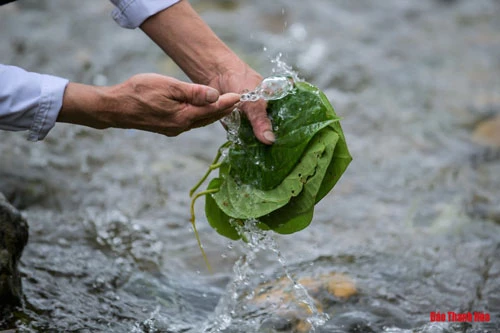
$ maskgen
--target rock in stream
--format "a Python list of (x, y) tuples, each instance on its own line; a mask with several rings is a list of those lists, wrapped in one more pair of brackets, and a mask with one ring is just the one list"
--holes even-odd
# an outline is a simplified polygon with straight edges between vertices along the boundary
[(20, 212), (7, 201), (2, 193), (0, 193), (0, 308), (4, 306), (20, 304), (22, 297), (21, 277), (18, 268), (18, 264), (24, 248), (28, 240), (28, 225), (25, 219), (21, 216)]

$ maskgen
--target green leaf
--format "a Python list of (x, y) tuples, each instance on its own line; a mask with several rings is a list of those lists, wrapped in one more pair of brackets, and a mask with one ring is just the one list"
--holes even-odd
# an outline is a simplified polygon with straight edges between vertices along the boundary
[[(241, 238), (237, 231), (231, 224), (231, 218), (220, 209), (216, 202), (211, 195), (205, 195), (205, 213), (208, 221), (212, 228), (213, 228), (220, 234), (233, 240)], [(207, 190), (220, 188), (223, 181), (219, 178), (215, 178), (210, 181)]]
[[(311, 209), (297, 215), (291, 217), (287, 222), (277, 226), (271, 229), (277, 233), (284, 234), (291, 234), (302, 230), (306, 228), (311, 223), (313, 216), (314, 211), (314, 207), (309, 208)], [(267, 225), (263, 222), (262, 224)]]
[(229, 151), (228, 162), (231, 166), (230, 175), (237, 181), (251, 185), (258, 189), (269, 190), (279, 185), (292, 170), (303, 154), (309, 142), (318, 131), (339, 120), (329, 104), (325, 104), (318, 94), (318, 90), (306, 82), (298, 82), (293, 93), (282, 99), (268, 102), (268, 115), (272, 121), (276, 139), (275, 143), (269, 146), (261, 143), (255, 137), (250, 123), (246, 118), (242, 117), (238, 140)]
[(323, 181), (317, 195), (316, 200), (316, 204), (325, 196), (330, 192), (345, 171), (352, 160), (352, 158), (349, 152), (342, 132), (340, 132), (339, 138), (337, 144), (333, 153), (333, 157), (327, 170)]
[[(323, 182), (318, 192), (316, 199), (316, 203), (320, 201), (325, 196), (330, 192), (345, 171), (352, 160), (352, 157), (348, 149), (346, 141), (340, 122), (335, 122), (330, 125), (339, 136), (339, 138), (334, 150), (333, 157), (328, 168)], [(316, 90), (323, 104), (327, 107), (329, 113), (335, 115), (335, 112), (324, 93), (310, 85)]]
[(213, 198), (224, 213), (233, 218), (242, 219), (258, 218), (273, 211), (287, 204), (291, 198), (299, 195), (303, 187), (307, 182), (308, 178), (315, 174), (318, 163), (323, 155), (327, 144), (321, 135), (313, 138), (308, 149), (294, 169), (290, 173), (277, 187), (269, 190), (260, 190), (251, 185), (243, 184), (239, 183), (232, 178), (231, 173), (225, 174), (220, 171), (220, 176), (223, 180), (217, 193), (213, 194)]
[[(339, 136), (332, 128), (328, 127), (317, 134), (313, 140), (317, 140), (318, 143), (325, 145), (325, 149), (318, 161), (316, 172), (305, 182), (303, 191), (296, 197), (292, 198), (287, 205), (267, 215), (260, 218), (260, 221), (275, 231), (281, 233), (292, 233), (303, 229), (310, 224), (313, 214), (314, 206), (317, 201), (316, 199), (332, 159)], [(305, 154), (310, 153), (307, 150)]]
[[(272, 121), (277, 141), (270, 147), (261, 143), (255, 138), (250, 122), (243, 116), (236, 143), (227, 142), (219, 149), (219, 153), (209, 171), (218, 167), (219, 175), (209, 183), (207, 190), (198, 195), (206, 194), (205, 212), (209, 223), (219, 234), (235, 240), (241, 238), (234, 226), (235, 221), (241, 223), (248, 219), (259, 219), (258, 226), (262, 229), (271, 229), (278, 233), (287, 234), (299, 231), (307, 227), (312, 221), (315, 206), (336, 184), (352, 159), (339, 120), (325, 95), (317, 88), (305, 82), (297, 82), (293, 93), (282, 99), (268, 102), (268, 114)], [(217, 164), (222, 149), (228, 147), (228, 153), (221, 162)]]

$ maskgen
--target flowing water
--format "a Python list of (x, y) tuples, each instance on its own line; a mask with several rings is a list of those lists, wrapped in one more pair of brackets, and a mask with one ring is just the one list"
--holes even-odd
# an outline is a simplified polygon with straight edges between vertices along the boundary
[(271, 76), (263, 79), (262, 81), (253, 91), (245, 93), (241, 95), (240, 101), (256, 101), (262, 99), (267, 101), (272, 100), (277, 100), (283, 98), (289, 94), (293, 89), (294, 85), (294, 81), (292, 76)]
[[(247, 243), (224, 240), (203, 221), (203, 204), (196, 205), (200, 236), (214, 273), (207, 271), (189, 223), (189, 190), (205, 171), (227, 134), (218, 123), (171, 138), (132, 130), (98, 130), (58, 124), (42, 143), (27, 142), (23, 133), (0, 132), (0, 190), (21, 210), (30, 223), (30, 240), (21, 260), (25, 298), (24, 307), (2, 313), (0, 329), (16, 329), (21, 332), (275, 332), (500, 333), (500, 141), (498, 135), (500, 112), (500, 4), (497, 0), (339, 1), (258, 0), (254, 1), (191, 1), (222, 39), (265, 77), (283, 77), (292, 70), (326, 92), (340, 118), (354, 160), (334, 190), (317, 205), (312, 224), (306, 230), (287, 236), (251, 233), (257, 239)], [(110, 3), (103, 1), (25, 1), (0, 7), (0, 61), (86, 83), (115, 84), (139, 72), (155, 72), (186, 79), (176, 66), (139, 31), (120, 29), (109, 17)], [(450, 322), (448, 312), (489, 315), (489, 321)], [(445, 314), (444, 322), (431, 322), (431, 312)]]
[[(252, 332), (268, 320), (272, 320), (277, 311), (261, 311), (256, 319), (240, 318), (234, 315), (246, 311), (248, 307), (245, 303), (241, 303), (239, 299), (243, 298), (252, 301), (255, 297), (258, 286), (254, 277), (260, 275), (253, 267), (260, 251), (271, 251), (276, 255), (276, 259), (281, 265), (284, 274), (293, 287), (291, 291), (295, 297), (294, 302), (296, 306), (303, 306), (306, 310), (306, 315), (303, 319), (307, 324), (309, 331), (314, 332), (328, 320), (328, 315), (319, 311), (305, 287), (292, 276), (285, 259), (281, 253), (275, 241), (269, 233), (257, 228), (257, 220), (247, 220), (244, 225), (235, 224), (239, 234), (247, 240), (245, 253), (236, 262), (233, 268), (234, 275), (233, 280), (229, 283), (226, 294), (221, 298), (213, 316), (203, 330), (205, 332), (221, 332), (232, 325), (239, 327), (240, 332)], [(274, 304), (279, 308), (285, 304)]]

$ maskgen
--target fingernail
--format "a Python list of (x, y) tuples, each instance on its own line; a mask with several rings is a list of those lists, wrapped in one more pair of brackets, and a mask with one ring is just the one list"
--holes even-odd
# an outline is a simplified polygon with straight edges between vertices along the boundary
[(215, 89), (208, 89), (206, 93), (206, 101), (210, 103), (216, 102), (218, 100), (219, 96), (219, 92)]
[(274, 133), (268, 130), (263, 133), (263, 137), (267, 140), (271, 142), (275, 142), (275, 137)]

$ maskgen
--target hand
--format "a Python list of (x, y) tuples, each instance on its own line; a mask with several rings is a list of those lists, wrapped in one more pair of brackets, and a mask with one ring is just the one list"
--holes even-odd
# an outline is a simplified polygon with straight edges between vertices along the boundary
[(134, 128), (163, 134), (169, 136), (175, 136), (190, 129), (207, 125), (229, 114), (239, 100), (239, 95), (232, 93), (219, 96), (218, 90), (204, 85), (186, 83), (172, 78), (156, 74), (140, 74), (132, 77), (123, 83), (112, 87), (96, 87), (73, 83), (70, 83), (66, 89), (63, 101), (63, 105), (57, 121), (74, 123), (97, 128), (115, 127), (120, 128)]
[[(245, 90), (252, 90), (261, 82), (262, 77), (245, 63), (221, 41), (192, 8), (188, 1), (182, 1), (150, 17), (141, 25), (141, 29), (165, 51), (183, 70), (194, 82), (206, 84), (217, 89), (222, 93), (236, 93), (240, 94)], [(267, 116), (266, 109), (266, 102), (262, 101), (255, 102), (246, 102), (241, 104), (241, 108), (252, 124), (256, 137), (265, 144), (272, 144), (274, 140), (271, 123)]]
[[(221, 92), (236, 92), (241, 94), (245, 91), (252, 91), (263, 79), (261, 75), (260, 75), (243, 62), (239, 64), (240, 70), (228, 70), (210, 81), (209, 85), (217, 89)], [(255, 102), (242, 102), (239, 107), (245, 114), (252, 125), (255, 136), (264, 144), (271, 144), (275, 141), (275, 137), (272, 131), (272, 125), (270, 120), (267, 116), (266, 108), (267, 104), (264, 100), (261, 99)]]

